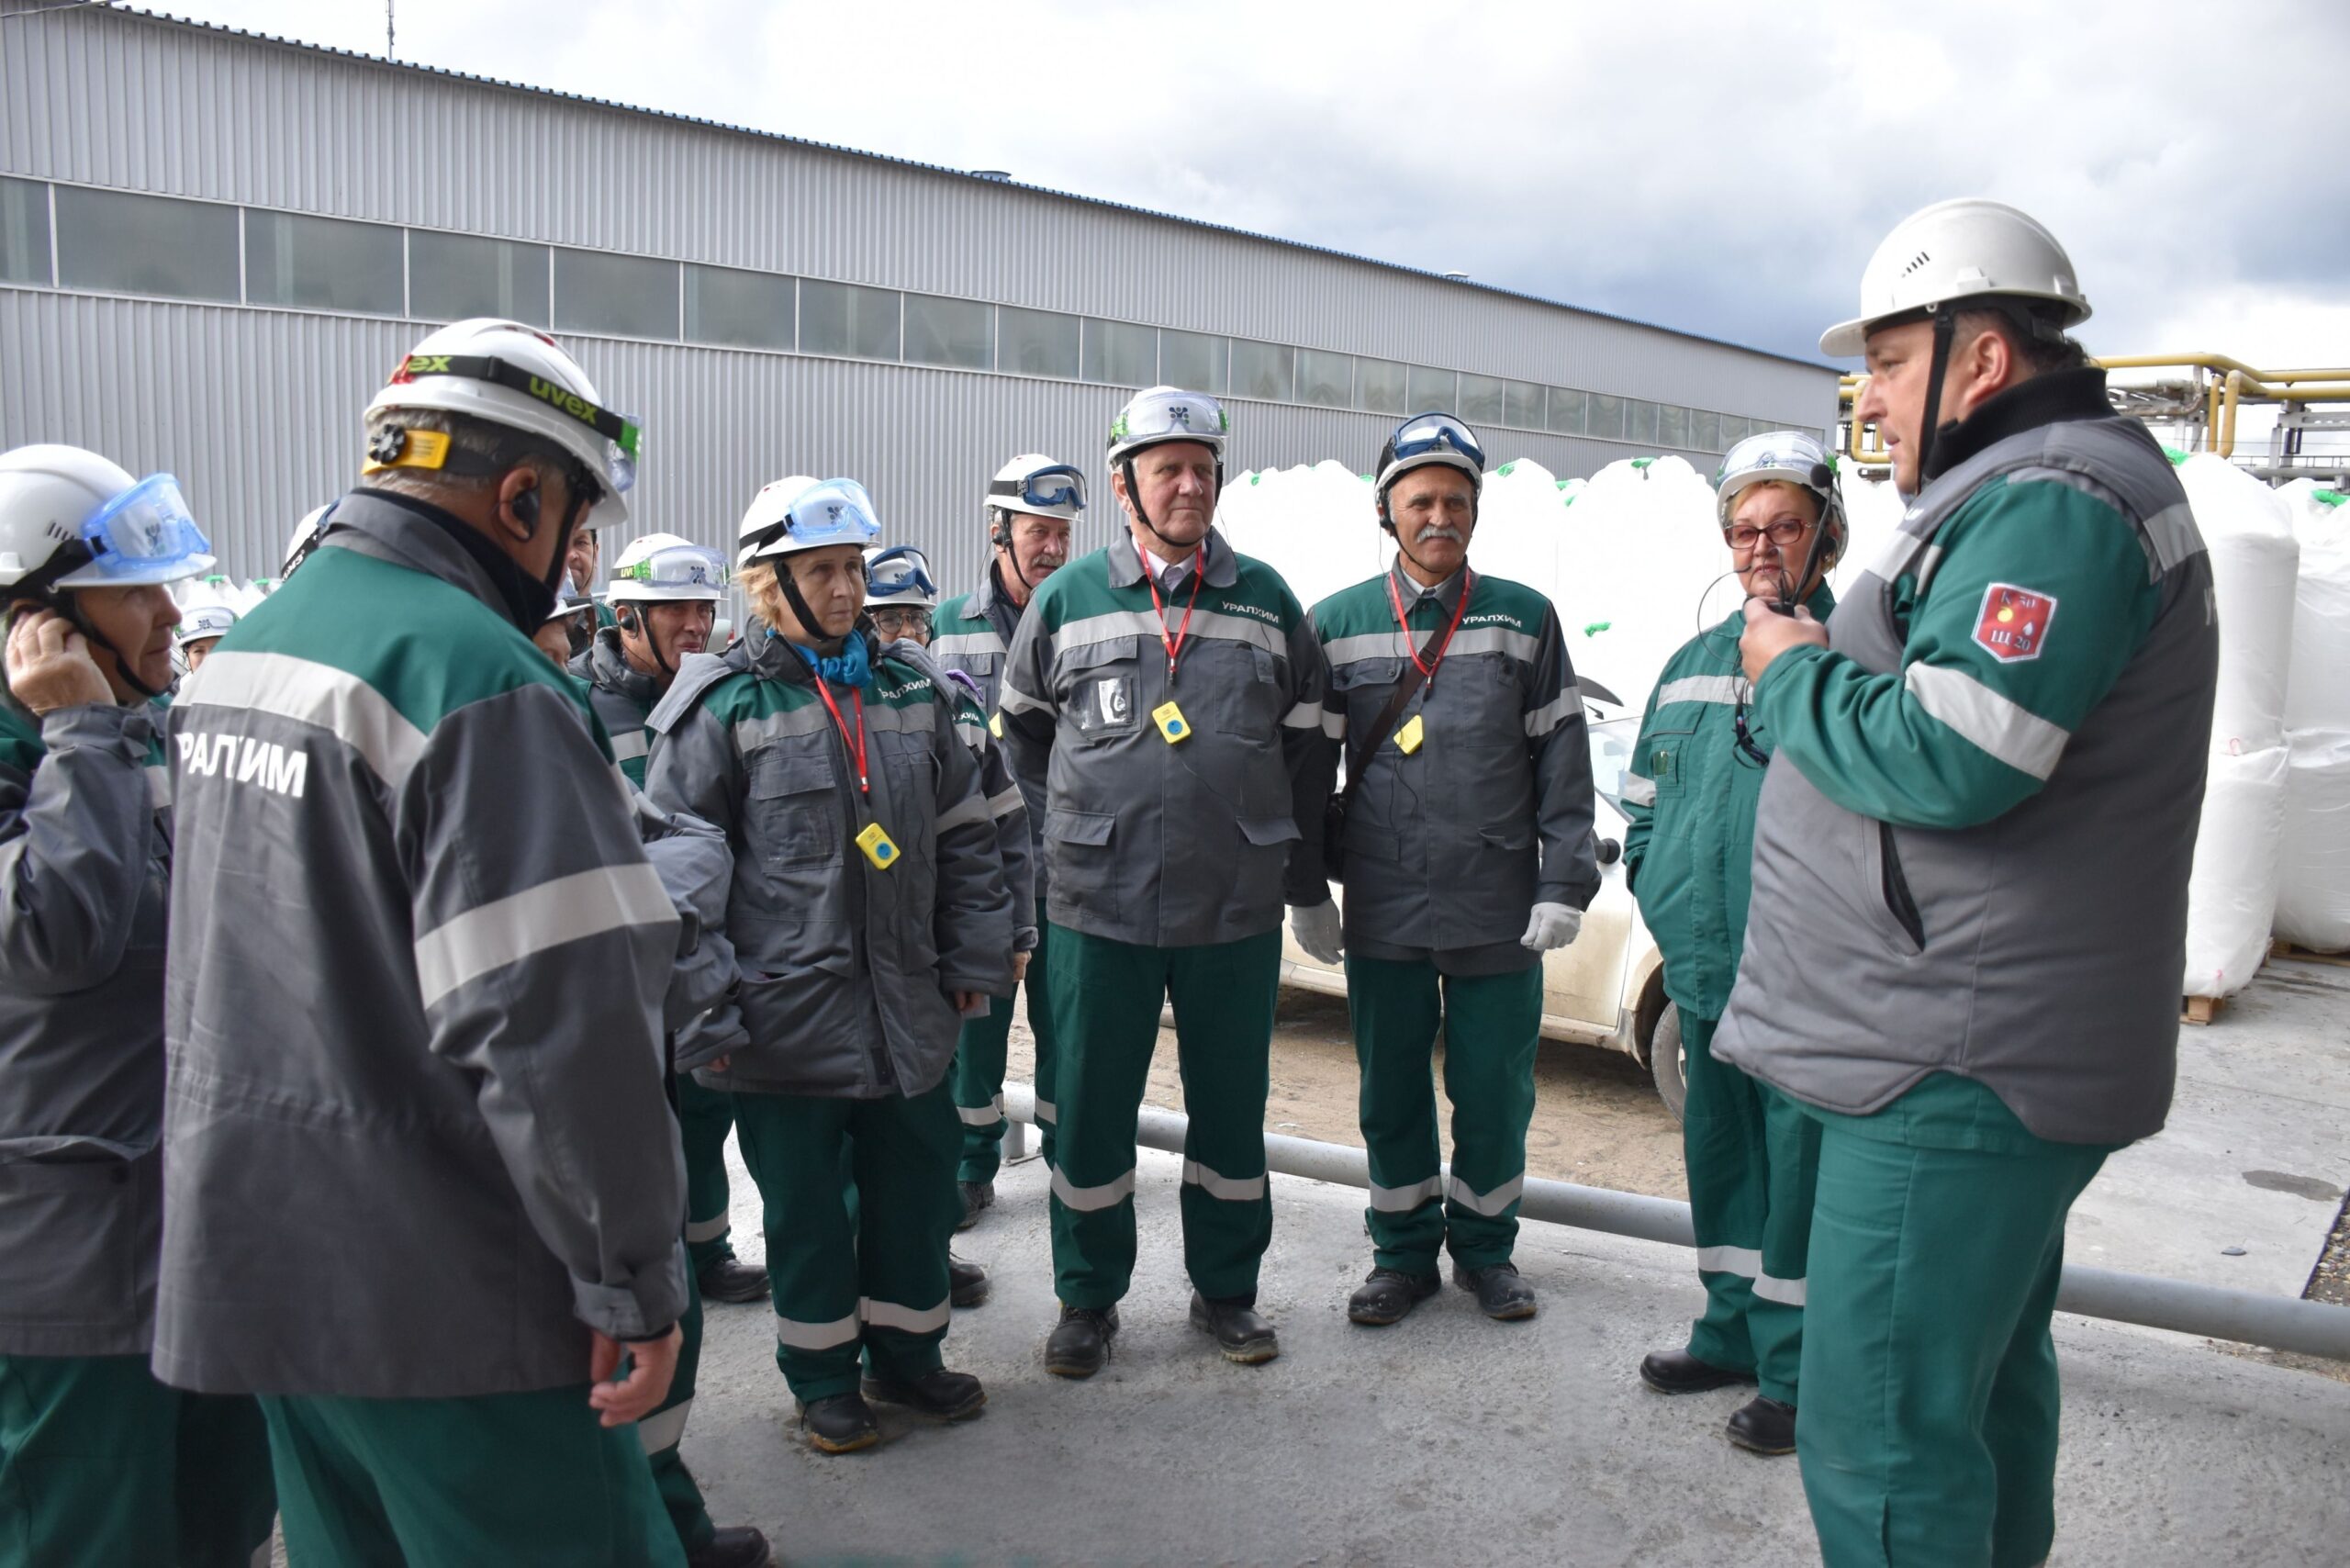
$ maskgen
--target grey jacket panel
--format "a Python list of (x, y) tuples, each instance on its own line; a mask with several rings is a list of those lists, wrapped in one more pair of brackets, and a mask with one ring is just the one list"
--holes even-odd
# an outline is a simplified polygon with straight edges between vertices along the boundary
[[(550, 684), (522, 683), (456, 707), (426, 728), (397, 732), (362, 680), (291, 654), (238, 655), (227, 643), (192, 680), (173, 714), (180, 866), (168, 987), (167, 1204), (154, 1366), (165, 1381), (203, 1391), (449, 1397), (559, 1386), (584, 1377), (591, 1327), (624, 1339), (664, 1330), (685, 1310), (682, 1160), (662, 1085), (661, 1002), (677, 950), (677, 916), (641, 847), (624, 789), (571, 700)], [(439, 537), (393, 507), (343, 505), (337, 521), (364, 528), (376, 557), (465, 588)], [(422, 670), (515, 659), (512, 631), (479, 621), (479, 646), (418, 631), (391, 663)], [(279, 790), (199, 762), (231, 735), (275, 745), (308, 761), (297, 788)], [(297, 604), (274, 599), (242, 627), (252, 645)], [(336, 698), (302, 710), (287, 672)], [(323, 583), (317, 556), (285, 595)]]
[[(690, 694), (681, 711), (666, 700), (656, 711), (647, 791), (664, 808), (689, 812), (720, 826), (736, 858), (725, 924), (742, 977), (737, 1000), (748, 1041), (730, 1048), (726, 1072), (699, 1071), (705, 1085), (741, 1092), (872, 1098), (927, 1092), (950, 1065), (960, 1025), (948, 991), (1008, 994), (1014, 918), (978, 764), (924, 677), (890, 660), (879, 663), (866, 711), (870, 799), (860, 796), (845, 747), (798, 658), (781, 640), (764, 634), (732, 656), (744, 667), (720, 683)], [(901, 853), (888, 869), (874, 868), (852, 841), (867, 821), (879, 823)]]
[(713, 1009), (729, 1007), (737, 972), (733, 953), (722, 932), (724, 913), (731, 890), (733, 861), (723, 833), (714, 825), (687, 814), (665, 812), (640, 790), (630, 790), (644, 850), (680, 920), (677, 958), (665, 997), (664, 1020), (668, 1030), (678, 1031), (704, 1019)]
[[(1156, 613), (1126, 604), (1143, 580), (1133, 545), (1125, 538), (1056, 572), (1031, 602), (1009, 655), (1000, 710), (1013, 768), (1031, 800), (1043, 798), (1046, 910), (1053, 922), (1113, 941), (1169, 946), (1223, 944), (1280, 928), (1284, 902), (1321, 902), (1328, 894), (1317, 852), (1324, 796), (1313, 793), (1312, 761), (1320, 734), (1327, 670), (1309, 623), (1270, 568), (1249, 563), (1271, 602), (1196, 614), (1177, 676), (1171, 678)], [(1237, 587), (1239, 559), (1211, 529), (1203, 584), (1220, 591)], [(1168, 701), (1177, 702), (1190, 734), (1179, 745), (1167, 744), (1151, 715)], [(1038, 609), (1064, 594), (1072, 607), (1067, 626), (1050, 624)], [(1188, 600), (1191, 562), (1184, 562), (1170, 592)]]
[[(942, 625), (928, 652), (936, 662), (969, 676), (980, 687), (980, 704), (997, 751), (1002, 753), (1000, 723), (996, 719), (1003, 674), (1024, 606), (1013, 604), (999, 588), (996, 566), (991, 562), (968, 602), (981, 624)], [(1022, 790), (1029, 844), (1025, 853), (1034, 897), (1023, 903), (1014, 886), (1016, 907), (1025, 913), (1041, 904), (1048, 895), (1048, 876), (1044, 847), (1045, 799), (1019, 778), (1004, 753), (1002, 766)], [(1007, 880), (1016, 874), (1007, 853)], [(1023, 924), (1035, 917), (1023, 912)]]
[[(1989, 1086), (2035, 1135), (2059, 1142), (2125, 1143), (2161, 1128), (2173, 1090), (2188, 880), (2199, 818), (2217, 655), (2209, 565), (2171, 465), (2136, 422), (2118, 418), (2045, 425), (2000, 440), (1932, 483), (1911, 510), (1880, 566), (1860, 577), (1830, 622), (1831, 645), (1875, 673), (1902, 668), (1904, 636), (1890, 610), (1893, 583), (1907, 572), (1930, 578), (1941, 529), (1981, 484), (1998, 476), (2050, 466), (2092, 478), (2137, 528), (2162, 604), (2153, 626), (2106, 696), (2074, 733), (2043, 788), (2004, 815), (1967, 830), (1893, 827), (1835, 805), (1782, 754), (1762, 783), (1745, 958), (1714, 1047), (1717, 1056), (1801, 1099), (1839, 1112), (1873, 1114), (1938, 1070), (1973, 1078)], [(1889, 905), (1894, 884), (1905, 882), (1927, 940), (1921, 946)]]
[(950, 700), (956, 731), (979, 764), (981, 791), (996, 826), (999, 853), (1014, 914), (1014, 952), (1033, 951), (1038, 944), (1036, 868), (1038, 861), (1024, 796), (1012, 774), (1005, 753), (988, 725), (993, 699), (979, 704), (919, 644), (906, 639), (890, 644), (885, 655), (922, 672)]
[(168, 847), (146, 772), (151, 717), (145, 710), (92, 706), (58, 710), (39, 722), (47, 753), (29, 771), (0, 762), (0, 1355), (82, 1356), (144, 1354), (151, 1343), (161, 1217), (161, 1135), (163, 1070), (162, 998)]

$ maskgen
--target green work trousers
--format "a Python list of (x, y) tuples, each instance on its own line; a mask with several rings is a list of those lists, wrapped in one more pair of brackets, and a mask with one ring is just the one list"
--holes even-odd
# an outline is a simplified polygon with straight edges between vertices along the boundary
[(730, 1193), (724, 1146), (734, 1118), (734, 1097), (731, 1092), (702, 1086), (688, 1072), (674, 1075), (676, 1112), (679, 1126), (688, 1182), (688, 1216), (686, 1238), (694, 1276), (713, 1260), (734, 1257), (730, 1239)]
[(1281, 947), (1279, 930), (1224, 944), (1167, 948), (1118, 943), (1055, 925), (1052, 929), (1051, 1010), (1063, 1033), (1055, 1084), (1059, 1120), (1050, 1204), (1057, 1294), (1065, 1305), (1099, 1309), (1113, 1305), (1128, 1292), (1136, 1253), (1136, 1129), (1164, 1000), (1173, 1004), (1187, 1126), (1180, 1200), (1187, 1272), (1200, 1294), (1213, 1300), (1253, 1303), (1271, 1226), (1263, 1128)]
[(2110, 1152), (2107, 1147), (2052, 1143), (2031, 1136), (1986, 1088), (1938, 1073), (1873, 1117), (1818, 1113), (1822, 1125), (1796, 1436), (1801, 1473), (1827, 1568), (2030, 1568), (2049, 1555), (2061, 1387), (2049, 1325), (2061, 1273), (2065, 1215)]
[(1680, 1013), (1687, 1092), (1683, 1122), (1685, 1165), (1700, 1277), (1707, 1295), (1704, 1314), (1692, 1325), (1687, 1351), (1711, 1366), (1755, 1373), (1763, 1396), (1796, 1406), (1820, 1125), (1792, 1100), (1710, 1054), (1718, 1020), (1696, 1017)]
[(704, 1313), (698, 1290), (688, 1288), (686, 1311), (679, 1321), (682, 1340), (676, 1372), (664, 1403), (637, 1424), (637, 1435), (648, 1459), (658, 1494), (681, 1544), (688, 1553), (708, 1543), (715, 1530), (698, 1484), (683, 1460), (680, 1446), (692, 1404), (704, 1330)]
[[(1376, 1265), (1419, 1275), (1436, 1273), (1440, 1251), (1449, 1250), (1458, 1268), (1474, 1269), (1508, 1261), (1514, 1248), (1525, 1174), (1526, 1141), (1535, 1101), (1534, 1065), (1539, 1033), (1543, 980), (1539, 964), (1510, 973), (1472, 976), (1441, 974), (1431, 959), (1394, 960), (1349, 957), (1345, 959), (1350, 1014), (1360, 1071), (1359, 1116), (1371, 1167), (1370, 1205), (1366, 1215)], [(1452, 1105), (1453, 1156), (1449, 1182), (1442, 1175), (1432, 1056), (1439, 1024), (1445, 1036), (1444, 1087)]]
[[(960, 1209), (954, 1182), (962, 1134), (946, 1080), (920, 1096), (866, 1099), (741, 1092), (736, 1095), (736, 1126), (745, 1162), (762, 1195), (772, 1299), (777, 1318), (778, 1362), (795, 1397), (803, 1405), (859, 1388), (860, 1349), (876, 1375), (911, 1381), (938, 1368), (950, 1314), (947, 1249)], [(854, 1186), (855, 1217), (844, 1179), (844, 1151)]]
[(315, 1395), (263, 1396), (289, 1562), (347, 1568), (476, 1568), (490, 1562), (520, 1568), (683, 1568), (684, 1553), (654, 1485), (637, 1433), (629, 1427), (601, 1428), (586, 1383), (545, 1390), (452, 1398), (380, 1399)]
[[(955, 1105), (964, 1128), (959, 1181), (990, 1182), (1000, 1169), (1002, 1140), (1007, 1130), (1002, 1098), (1014, 1002), (1008, 998), (990, 998), (987, 1015), (964, 1022), (959, 1034), (953, 1074)], [(1037, 909), (1039, 944), (1030, 954), (1024, 984), (1027, 1016), (1035, 1047), (1034, 1086), (1043, 1157), (1049, 1170), (1055, 1148), (1054, 1069), (1057, 1052), (1048, 993), (1048, 964), (1042, 904)]]
[(167, 1568), (247, 1568), (270, 1536), (275, 1508), (267, 1435), (259, 1408), (250, 1397), (189, 1394), (157, 1383), (143, 1354), (94, 1357), (0, 1356), (0, 1568), (110, 1568), (135, 1563)]

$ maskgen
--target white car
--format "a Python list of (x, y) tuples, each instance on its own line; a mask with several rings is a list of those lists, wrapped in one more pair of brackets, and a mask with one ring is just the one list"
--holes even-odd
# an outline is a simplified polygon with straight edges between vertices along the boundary
[[(1651, 1069), (1661, 1097), (1678, 1119), (1685, 1092), (1677, 1013), (1663, 995), (1661, 958), (1627, 886), (1621, 851), (1627, 822), (1620, 798), (1621, 782), (1638, 734), (1638, 715), (1612, 716), (1595, 703), (1589, 726), (1602, 877), (1600, 890), (1586, 912), (1576, 942), (1545, 956), (1542, 1034), (1546, 1038), (1606, 1047), (1631, 1055)], [(1306, 956), (1285, 925), (1281, 980), (1305, 989), (1342, 998), (1346, 993), (1344, 971)]]

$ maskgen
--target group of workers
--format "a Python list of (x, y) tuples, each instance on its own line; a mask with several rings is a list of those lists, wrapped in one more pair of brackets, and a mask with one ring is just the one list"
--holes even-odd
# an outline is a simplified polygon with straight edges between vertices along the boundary
[[(1380, 451), (1371, 495), (1393, 565), (1311, 609), (1214, 528), (1231, 426), (1214, 397), (1165, 386), (1135, 396), (1109, 428), (1113, 543), (1071, 560), (1084, 474), (1036, 453), (1005, 463), (982, 497), (990, 558), (974, 591), (950, 599), (854, 478), (783, 477), (752, 498), (731, 556), (665, 532), (637, 535), (588, 599), (633, 476), (641, 432), (545, 333), (483, 319), (431, 333), (365, 408), (360, 486), (301, 522), (279, 587), (247, 616), (181, 615), (167, 587), (214, 564), (175, 482), (53, 444), (0, 454), (0, 593), (9, 604), (0, 734), (0, 1564), (246, 1563), (279, 1521), (294, 1563), (764, 1564), (761, 1532), (715, 1527), (680, 1453), (708, 1300), (772, 1303), (778, 1364), (815, 1450), (870, 1448), (879, 1405), (952, 1423), (980, 1413), (986, 1391), (942, 1354), (954, 1308), (983, 1300), (988, 1279), (950, 1247), (994, 1203), (1013, 998), (1025, 991), (1059, 1312), (1042, 1346), (1048, 1372), (1084, 1379), (1110, 1360), (1136, 1260), (1136, 1114), (1168, 1004), (1189, 1112), (1180, 1197), (1190, 1322), (1235, 1364), (1279, 1354), (1258, 1290), (1273, 1217), (1262, 1135), (1282, 932), (1346, 972), (1370, 1168), (1369, 1268), (1347, 1316), (1387, 1328), (1453, 1281), (1497, 1321), (1539, 1310), (1514, 1259), (1547, 954), (1572, 942), (1600, 884), (1585, 707), (1550, 600), (1471, 566), (1486, 455), (1451, 414), (1406, 419)], [(2049, 1329), (2066, 1210), (2109, 1151), (2161, 1126), (2216, 641), (2202, 545), (2171, 467), (2066, 334), (2089, 310), (2059, 245), (2012, 207), (1961, 200), (1905, 219), (1863, 275), (1862, 315), (1822, 340), (1870, 368), (1857, 417), (1885, 433), (1909, 512), (1835, 606), (1825, 581), (1848, 543), (1830, 456), (1796, 431), (1751, 436), (1723, 464), (1718, 517), (1745, 605), (1677, 653), (1651, 695), (1622, 791), (1629, 884), (1660, 946), (1688, 1083), (1684, 1133), (1705, 1313), (1639, 1374), (1664, 1394), (1757, 1383), (1728, 1436), (1755, 1453), (1795, 1453), (1828, 1562), (2031, 1565), (2050, 1548), (2058, 1393)], [(723, 1145), (731, 1130), (763, 1204), (764, 1267), (733, 1255)], [(1452, 1127), (1445, 1161), (1432, 1068), (1439, 1033)], [(731, 640), (716, 621), (730, 579), (752, 612)]]

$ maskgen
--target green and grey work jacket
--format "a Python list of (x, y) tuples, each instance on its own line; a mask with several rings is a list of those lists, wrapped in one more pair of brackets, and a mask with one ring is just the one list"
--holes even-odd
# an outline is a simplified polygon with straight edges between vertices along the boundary
[(0, 694), (0, 1356), (143, 1356), (150, 1348), (162, 1220), (162, 992), (170, 849), (157, 707), (95, 705), (63, 708), (37, 719)]
[(1760, 798), (1745, 957), (1713, 1047), (1716, 1056), (1804, 1101), (1837, 1113), (1872, 1114), (1936, 1071), (1983, 1083), (2037, 1137), (2064, 1143), (2121, 1144), (2160, 1130), (2173, 1092), (2188, 880), (2199, 816), (2219, 651), (2209, 560), (2176, 472), (2141, 424), (2111, 414), (2098, 370), (2043, 375), (1998, 394), (1936, 442), (1946, 469), (1931, 478), (1878, 557), (1852, 581), (1829, 625), (1831, 645), (1783, 653), (1756, 682), (1752, 706), (1777, 743)]
[[(1003, 671), (1024, 609), (1001, 591), (996, 564), (990, 563), (977, 591), (946, 600), (936, 610), (929, 653), (940, 664), (968, 676), (980, 688), (980, 706), (1001, 754), (1001, 724), (992, 716), (998, 711)], [(1025, 825), (1030, 836), (1029, 858), (1035, 900), (1043, 901), (1048, 890), (1043, 835), (1045, 801), (1040, 795), (1030, 795), (1024, 785)]]
[[(1293, 595), (1270, 566), (1237, 554), (1211, 529), (1194, 604), (1195, 554), (1169, 570), (1158, 610), (1131, 535), (1060, 568), (1037, 588), (1013, 643), (999, 698), (1004, 740), (1024, 790), (1044, 800), (1048, 918), (1102, 939), (1158, 947), (1221, 944), (1279, 929), (1286, 902), (1317, 903), (1328, 897), (1317, 854), (1324, 797), (1311, 794), (1310, 767), (1323, 730), (1326, 671), (1320, 646)], [(1183, 633), (1178, 665), (1165, 644)]]
[(890, 643), (884, 654), (921, 671), (951, 700), (956, 730), (979, 765), (980, 787), (996, 826), (998, 846), (1013, 914), (1015, 952), (1032, 952), (1038, 945), (1035, 846), (1024, 794), (1012, 775), (1005, 751), (989, 725), (990, 709), (921, 645), (910, 639)]
[[(1350, 734), (1360, 737), (1379, 721), (1420, 649), (1457, 624), (1431, 678), (1424, 682), (1348, 789), (1342, 851), (1345, 934), (1349, 952), (1382, 960), (1432, 958), (1444, 972), (1469, 975), (1516, 972), (1539, 965), (1541, 957), (1519, 944), (1538, 901), (1586, 908), (1600, 886), (1593, 834), (1595, 799), (1584, 712), (1555, 609), (1540, 592), (1505, 578), (1460, 574), (1426, 589), (1397, 566), (1317, 603), (1310, 619), (1331, 670), (1327, 714), (1318, 743), (1316, 793), (1326, 795)], [(1396, 625), (1395, 603), (1403, 604), (1409, 635)]]
[(589, 1356), (589, 1329), (629, 1339), (665, 1331), (686, 1309), (682, 1161), (663, 1087), (663, 1010), (680, 922), (640, 842), (628, 790), (582, 691), (518, 630), (464, 522), (423, 503), (363, 488), (337, 505), (333, 531), (296, 577), (232, 630), (185, 684), (172, 712), (175, 860), (166, 1000), (165, 1217), (153, 1366), (164, 1382), (196, 1390), (397, 1398), (464, 1396), (576, 1384)]
[(599, 627), (589, 646), (568, 664), (568, 673), (588, 686), (590, 704), (608, 734), (616, 762), (632, 785), (643, 789), (650, 746), (649, 713), (662, 695), (662, 682), (628, 664), (621, 645), (618, 627)]
[[(739, 965), (742, 1043), (729, 1050), (727, 1069), (696, 1073), (706, 1086), (741, 1092), (873, 1099), (923, 1094), (940, 1081), (952, 1059), (960, 1024), (949, 991), (1009, 994), (1015, 923), (979, 763), (957, 731), (954, 711), (924, 674), (889, 656), (875, 659), (861, 705), (866, 759), (863, 789), (854, 751), (859, 693), (834, 689), (837, 722), (803, 659), (788, 643), (759, 626), (722, 657), (692, 655), (655, 712), (647, 793), (658, 806), (704, 818), (724, 832), (736, 859), (724, 927)], [(896, 851), (878, 865), (856, 840), (877, 823)]]

